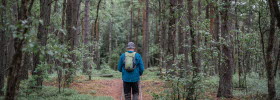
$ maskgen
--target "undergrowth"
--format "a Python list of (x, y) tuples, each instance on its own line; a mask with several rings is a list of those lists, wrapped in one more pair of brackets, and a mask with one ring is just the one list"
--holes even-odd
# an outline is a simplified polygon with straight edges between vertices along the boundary
[[(247, 75), (246, 83), (246, 87), (239, 87), (239, 83), (238, 76), (237, 74), (233, 75), (233, 94), (234, 98), (238, 99), (255, 100), (262, 100), (266, 99), (268, 94), (267, 87), (267, 79), (265, 78), (261, 78), (255, 73), (251, 73)], [(176, 77), (166, 82), (166, 90), (162, 92), (159, 94), (152, 94), (156, 100), (167, 100), (171, 99), (178, 98), (178, 94), (180, 93), (180, 96), (188, 94), (181, 91), (185, 91), (183, 86), (189, 82), (191, 82), (187, 79), (182, 79), (178, 80)], [(209, 100), (216, 99), (217, 90), (219, 85), (219, 77), (217, 76), (209, 76), (205, 77), (202, 77), (200, 82), (198, 83), (199, 87), (197, 91), (201, 92), (198, 97), (197, 99), (201, 100)], [(276, 98), (280, 98), (280, 81), (279, 77), (275, 77), (276, 94)]]
[[(25, 86), (21, 87), (19, 91), (19, 95), (17, 96), (17, 100), (113, 100), (113, 98), (104, 96), (94, 96), (83, 94), (79, 94), (76, 90), (67, 88), (64, 88), (59, 94), (57, 87), (49, 86), (43, 86), (41, 90), (32, 90), (24, 88), (24, 87)], [(0, 97), (0, 100), (4, 99), (4, 97)]]

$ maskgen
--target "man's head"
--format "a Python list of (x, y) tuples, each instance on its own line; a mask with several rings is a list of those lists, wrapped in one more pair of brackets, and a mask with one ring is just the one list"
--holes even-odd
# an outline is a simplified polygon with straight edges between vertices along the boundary
[(129, 42), (127, 45), (127, 50), (130, 51), (134, 51), (135, 47), (135, 44), (133, 42)]

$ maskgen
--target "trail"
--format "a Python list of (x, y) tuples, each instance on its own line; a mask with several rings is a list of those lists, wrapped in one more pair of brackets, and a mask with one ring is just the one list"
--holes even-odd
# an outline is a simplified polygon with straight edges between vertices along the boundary
[[(84, 94), (89, 94), (95, 96), (109, 96), (113, 98), (115, 99), (113, 100), (121, 100), (123, 86), (122, 80), (120, 79), (104, 79), (100, 80), (82, 81), (72, 83), (70, 87), (71, 88), (77, 90), (79, 93)], [(158, 93), (162, 91), (163, 91), (163, 82), (155, 81), (141, 81), (142, 93), (142, 100), (152, 100), (153, 98), (151, 94), (154, 93)], [(51, 85), (55, 87), (56, 83), (47, 83), (47, 85)], [(122, 99), (123, 100), (124, 100), (124, 98)]]
[(79, 93), (84, 94), (90, 94), (96, 96), (110, 96), (114, 98), (116, 100), (120, 100), (120, 97), (122, 93), (122, 80), (118, 79), (112, 79), (110, 80), (98, 80), (86, 81), (79, 83), (75, 83), (71, 84), (71, 88), (72, 88), (78, 91)]
[[(123, 84), (121, 79), (112, 79), (108, 80), (97, 80), (87, 81), (79, 83), (74, 83), (70, 86), (74, 89), (78, 91), (83, 94), (90, 94), (96, 96), (110, 96), (114, 98), (116, 100), (120, 100), (122, 95)], [(141, 81), (142, 91), (143, 100), (152, 100), (153, 96), (149, 93), (154, 92), (158, 92), (163, 91), (158, 87), (162, 87), (163, 85), (163, 83), (154, 81)], [(96, 93), (92, 93), (92, 91), (96, 91)]]

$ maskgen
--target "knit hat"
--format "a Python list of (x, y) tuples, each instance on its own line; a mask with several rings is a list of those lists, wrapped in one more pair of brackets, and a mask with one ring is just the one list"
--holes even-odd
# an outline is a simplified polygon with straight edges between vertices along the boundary
[(135, 44), (133, 42), (129, 42), (127, 45), (127, 49), (134, 49), (135, 48)]

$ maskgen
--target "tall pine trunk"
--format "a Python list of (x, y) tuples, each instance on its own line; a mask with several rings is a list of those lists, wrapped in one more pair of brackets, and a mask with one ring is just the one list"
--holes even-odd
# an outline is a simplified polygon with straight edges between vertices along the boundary
[[(84, 23), (83, 21), (84, 25), (83, 40), (86, 51), (90, 50), (89, 49), (88, 46), (90, 38), (89, 37), (89, 14), (90, 0), (86, 0), (85, 3), (85, 8), (84, 11), (85, 9)], [(88, 67), (90, 67), (88, 59), (86, 59), (90, 56), (87, 54), (85, 54), (85, 57), (83, 62), (84, 68), (83, 67), (83, 72), (88, 74), (89, 76), (89, 80), (91, 80), (91, 76), (90, 73), (91, 71), (87, 69), (91, 69)]]
[[(46, 46), (47, 42), (47, 36), (49, 32), (50, 22), (51, 6), (52, 0), (40, 0), (40, 19), (44, 22), (40, 24), (39, 24), (37, 37), (38, 39), (39, 45), (42, 47)], [(34, 69), (32, 71), (32, 75), (36, 76), (35, 77), (36, 82), (36, 86), (42, 86), (43, 81), (42, 72), (44, 70), (40, 70), (43, 68), (40, 68), (37, 66), (41, 64), (41, 61), (45, 61), (43, 59), (47, 59), (46, 56), (41, 53), (42, 52), (46, 51), (41, 49), (39, 51), (35, 53), (34, 60)], [(40, 55), (44, 56), (42, 60), (41, 58), (40, 60)]]
[[(68, 34), (67, 35), (67, 41), (69, 46), (68, 50), (71, 52), (72, 51), (75, 49), (75, 44), (77, 37), (77, 32), (76, 28), (78, 27), (78, 20), (80, 4), (81, 0), (67, 0), (66, 17), (66, 29)], [(65, 78), (66, 84), (66, 86), (69, 86), (71, 82), (72, 84), (73, 78), (73, 77), (76, 67), (71, 63), (76, 63), (76, 58), (74, 54), (72, 52), (70, 55), (70, 58), (72, 62), (67, 64), (68, 69), (67, 70)]]
[(179, 49), (178, 54), (181, 55), (182, 55), (182, 60), (181, 58), (178, 64), (178, 65), (180, 69), (180, 77), (182, 77), (183, 73), (183, 69), (184, 69), (186, 68), (182, 66), (188, 66), (184, 64), (187, 64), (185, 63), (184, 63), (184, 59), (188, 59), (186, 58), (185, 57), (186, 48), (185, 50), (186, 40), (188, 40), (184, 38), (186, 38), (186, 33), (187, 32), (183, 31), (184, 23), (183, 13), (184, 1), (182, 0), (178, 0), (178, 12), (180, 17), (179, 18), (178, 35)]
[(176, 56), (175, 53), (175, 46), (176, 42), (175, 44), (176, 30), (176, 18), (175, 11), (176, 7), (175, 9), (177, 2), (177, 0), (170, 0), (169, 4), (170, 2), (169, 12), (170, 10), (169, 23), (168, 37), (167, 42), (167, 49), (166, 53), (168, 57), (167, 58), (167, 67), (166, 65), (167, 69), (168, 69), (172, 67), (172, 64), (174, 64), (175, 56)]
[(93, 56), (94, 54), (93, 58), (96, 65), (96, 69), (100, 70), (101, 69), (100, 64), (100, 60), (99, 45), (99, 29), (98, 25), (99, 27), (98, 23), (100, 22), (98, 22), (99, 18), (98, 20), (99, 16), (99, 11), (101, 3), (102, 0), (99, 0), (98, 3), (97, 7), (95, 20), (93, 24), (95, 25), (93, 25), (92, 38), (94, 43), (93, 50)]
[(223, 64), (219, 69), (219, 74), (220, 78), (219, 81), (219, 85), (217, 97), (224, 97), (229, 98), (233, 97), (232, 94), (232, 77), (234, 64), (233, 61), (233, 57), (231, 48), (230, 38), (228, 23), (229, 17), (228, 18), (228, 13), (230, 6), (230, 0), (223, 0), (224, 5), (223, 6), (224, 9), (221, 12), (221, 21), (222, 19), (221, 34), (222, 32), (221, 36), (224, 40), (222, 46), (222, 53), (224, 60)]
[(149, 64), (149, 51), (148, 53), (149, 49), (149, 37), (150, 39), (149, 30), (149, 17), (148, 19), (149, 13), (149, 0), (145, 0), (145, 7), (143, 13), (143, 56), (144, 66), (147, 68)]
[(270, 30), (268, 35), (267, 33), (268, 37), (268, 46), (267, 44), (265, 59), (266, 57), (266, 63), (265, 61), (266, 66), (267, 78), (268, 78), (267, 82), (268, 88), (269, 100), (274, 100), (276, 95), (275, 86), (275, 80), (274, 73), (273, 68), (274, 70), (273, 61), (274, 63), (273, 58), (276, 55), (273, 55), (274, 42), (275, 38), (275, 29), (276, 31), (275, 27), (276, 23), (275, 24), (276, 18), (274, 17), (275, 15), (275, 9), (273, 9), (273, 0), (268, 0), (268, 2), (270, 10)]
[(191, 39), (191, 55), (193, 70), (193, 74), (191, 86), (190, 85), (189, 89), (190, 93), (189, 91), (187, 98), (189, 100), (193, 100), (197, 98), (194, 96), (195, 90), (195, 86), (198, 81), (199, 80), (195, 79), (199, 77), (200, 69), (200, 64), (198, 63), (197, 50), (197, 42), (196, 40), (198, 36), (195, 35), (195, 31), (193, 23), (193, 15), (192, 11), (193, 7), (193, 0), (189, 0), (187, 1), (188, 7), (188, 13), (189, 29), (190, 27), (189, 31)]
[[(6, 37), (7, 39), (6, 33), (4, 28), (1, 28), (0, 33), (0, 43), (1, 47), (0, 48), (0, 69), (3, 69), (0, 72), (0, 96), (3, 96), (4, 94), (3, 87), (4, 89), (4, 81), (6, 65), (6, 60), (8, 60), (4, 58), (6, 58), (5, 52), (6, 54), (6, 46), (5, 46), (7, 43)], [(5, 24), (6, 12), (6, 0), (2, 0), (1, 5), (2, 5), (1, 12), (0, 27), (5, 27), (6, 25), (5, 26), (6, 22)]]
[[(8, 78), (6, 91), (5, 100), (15, 100), (15, 96), (16, 97), (20, 82), (19, 78), (21, 74), (20, 73), (21, 69), (22, 70), (21, 66), (22, 62), (22, 54), (23, 54), (22, 50), (24, 38), (22, 39), (18, 38), (14, 38), (14, 43), (15, 53), (13, 56), (11, 65), (9, 67)], [(22, 23), (23, 20), (27, 20), (28, 16), (28, 5), (30, 0), (22, 0), (20, 9), (18, 13), (18, 24), (23, 25), (21, 26), (27, 25), (26, 23)], [(18, 26), (16, 35), (17, 34), (22, 36), (28, 32), (28, 28), (26, 27), (19, 27)]]

